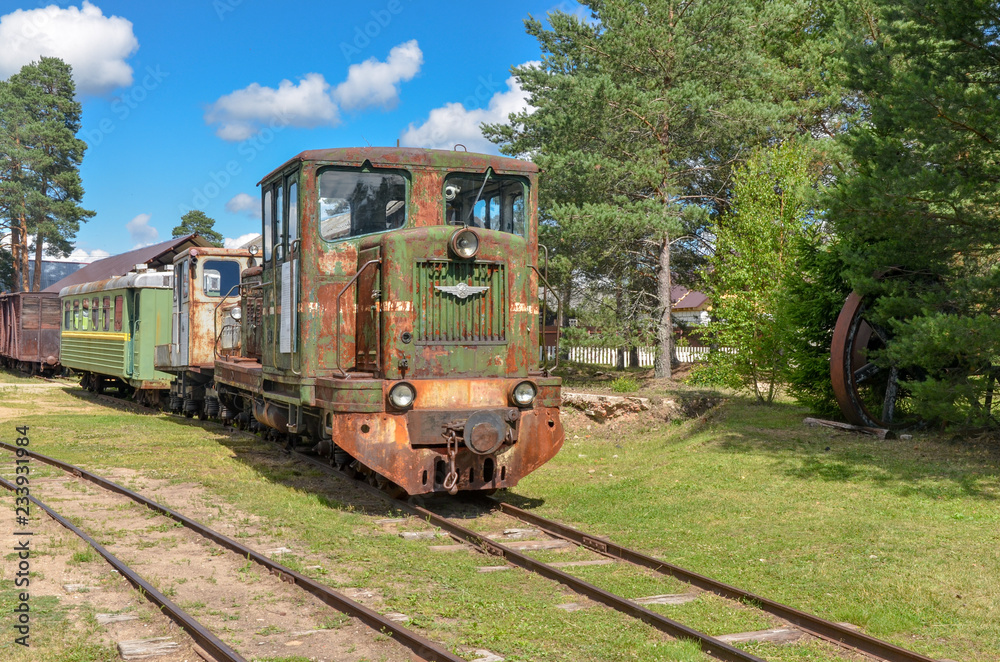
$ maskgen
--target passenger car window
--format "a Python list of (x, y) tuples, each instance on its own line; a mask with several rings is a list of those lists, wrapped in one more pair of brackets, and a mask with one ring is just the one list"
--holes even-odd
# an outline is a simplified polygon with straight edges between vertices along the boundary
[(400, 173), (368, 173), (331, 169), (326, 169), (319, 173), (319, 223), (322, 237), (327, 240), (333, 240), (401, 228), (406, 224), (406, 178)]
[(102, 308), (103, 320), (103, 331), (109, 331), (110, 327), (110, 297), (103, 297), (103, 304)]
[(123, 307), (123, 296), (120, 295), (115, 297), (114, 305), (115, 311), (115, 323), (114, 330), (120, 332), (122, 329)]

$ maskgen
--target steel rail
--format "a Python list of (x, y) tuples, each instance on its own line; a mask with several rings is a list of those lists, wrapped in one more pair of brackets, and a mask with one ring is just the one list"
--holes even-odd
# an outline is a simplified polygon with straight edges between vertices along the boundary
[[(446, 531), (455, 538), (465, 541), (489, 554), (502, 557), (510, 563), (565, 585), (577, 592), (616, 610), (641, 620), (659, 630), (679, 639), (696, 640), (703, 652), (712, 657), (729, 662), (765, 662), (763, 659), (650, 610), (636, 603), (605, 590), (504, 545), (490, 540), (427, 509), (404, 501), (393, 499), (375, 487), (352, 480), (354, 484), (392, 502), (397, 508), (429, 522)], [(297, 452), (293, 452), (296, 458), (321, 468), (336, 476), (349, 480), (328, 464)]]
[(917, 653), (777, 602), (621, 546), (606, 539), (591, 536), (571, 527), (544, 518), (493, 498), (488, 498), (492, 505), (498, 508), (503, 512), (523, 522), (533, 525), (550, 534), (585, 547), (602, 554), (651, 569), (661, 574), (668, 575), (704, 590), (729, 599), (750, 602), (764, 611), (783, 619), (809, 633), (857, 650), (890, 662), (936, 662), (931, 658)]
[[(300, 587), (335, 609), (357, 618), (378, 633), (389, 635), (395, 640), (429, 662), (467, 662), (440, 645), (427, 639), (338, 592), (308, 577), (272, 560), (228, 537), (164, 506), (111, 481), (59, 460), (28, 450), (27, 454), (33, 458), (71, 473), (106, 489), (120, 494), (182, 524), (186, 527), (223, 547), (257, 563), (282, 580)], [(0, 441), (0, 448), (16, 452), (20, 448)], [(232, 659), (242, 661), (243, 657)]]
[[(133, 570), (90, 536), (33, 496), (29, 495), (28, 499), (44, 511), (57, 522), (81, 538), (110, 563), (115, 569), (152, 602), (158, 606), (202, 648), (219, 662), (247, 662), (245, 658), (219, 639), (192, 616), (179, 607)], [(19, 488), (0, 476), (0, 485), (16, 494)]]

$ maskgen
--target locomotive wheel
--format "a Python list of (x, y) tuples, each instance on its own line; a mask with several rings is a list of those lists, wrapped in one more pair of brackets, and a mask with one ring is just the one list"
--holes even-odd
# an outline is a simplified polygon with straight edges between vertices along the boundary
[(855, 425), (880, 428), (899, 427), (907, 423), (900, 384), (900, 370), (896, 367), (885, 368), (870, 361), (869, 357), (876, 352), (885, 348), (891, 339), (885, 330), (866, 319), (867, 308), (863, 299), (857, 293), (851, 292), (836, 321), (831, 349), (830, 369), (833, 388), (838, 404), (845, 418)]

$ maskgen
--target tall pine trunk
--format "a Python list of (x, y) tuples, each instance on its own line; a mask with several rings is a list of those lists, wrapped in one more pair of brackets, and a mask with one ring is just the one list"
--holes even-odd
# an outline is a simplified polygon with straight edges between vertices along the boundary
[(654, 372), (656, 378), (670, 379), (672, 375), (673, 340), (671, 283), (670, 268), (670, 240), (669, 233), (665, 231), (660, 247), (657, 289), (659, 314), (659, 320), (657, 332), (657, 349)]
[(36, 235), (35, 256), (35, 269), (32, 281), (31, 291), (36, 292), (41, 291), (42, 262), (43, 248), (43, 236), (41, 232)]

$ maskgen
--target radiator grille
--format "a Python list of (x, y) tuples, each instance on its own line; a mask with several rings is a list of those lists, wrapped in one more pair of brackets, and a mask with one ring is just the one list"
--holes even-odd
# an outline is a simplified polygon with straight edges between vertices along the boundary
[[(503, 263), (431, 261), (416, 262), (416, 342), (447, 344), (502, 343), (506, 341), (507, 305), (507, 282)], [(471, 294), (465, 298), (439, 290), (436, 286), (456, 286), (462, 284), (472, 287), (488, 287), (486, 291)]]

